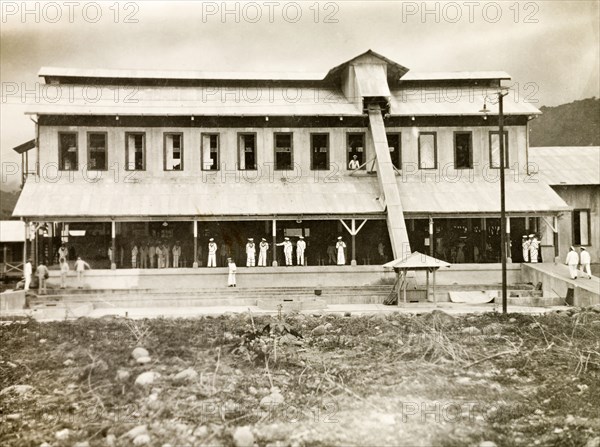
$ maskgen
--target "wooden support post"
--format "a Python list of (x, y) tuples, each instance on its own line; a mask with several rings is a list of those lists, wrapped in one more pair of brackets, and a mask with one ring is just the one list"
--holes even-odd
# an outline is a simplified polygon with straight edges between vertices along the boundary
[(353, 218), (351, 221), (351, 226), (352, 232), (351, 230), (352, 242), (352, 254), (351, 263), (352, 267), (357, 265), (356, 256), (356, 219)]
[(24, 221), (25, 226), (24, 231), (24, 235), (23, 254), (22, 252), (23, 258), (23, 266), (27, 261), (27, 251), (28, 227), (28, 222)]
[(558, 223), (558, 217), (554, 215), (553, 220), (554, 227), (553, 230), (553, 237), (554, 251), (554, 255), (555, 259), (554, 260), (555, 264), (559, 262), (559, 244)]
[(406, 296), (407, 280), (407, 270), (404, 270), (404, 272), (403, 297), (404, 306), (406, 306), (407, 302)]
[(111, 270), (115, 270), (116, 268), (116, 254), (117, 256), (116, 247), (116, 223), (115, 221), (111, 221), (111, 242), (112, 252), (111, 267), (110, 265)]
[(397, 286), (398, 284), (397, 293), (397, 306), (399, 307), (401, 304), (401, 297), (402, 279), (402, 275), (400, 270), (399, 269), (396, 273), (397, 279)]
[(505, 238), (506, 244), (505, 250), (507, 261), (507, 263), (512, 263), (512, 252), (511, 248), (510, 227), (510, 217), (507, 216), (506, 219), (506, 240)]
[(429, 300), (429, 269), (427, 269), (426, 272), (426, 302), (430, 301)]
[(433, 244), (434, 232), (434, 225), (433, 218), (429, 216), (429, 225), (428, 229), (429, 239), (429, 254), (432, 258), (434, 255), (434, 248)]
[(193, 224), (193, 246), (194, 250), (193, 257), (193, 268), (197, 269), (199, 265), (198, 262), (198, 229), (197, 220), (194, 219), (192, 222)]
[(436, 270), (438, 269), (431, 269), (433, 270), (432, 279), (432, 287), (433, 301), (435, 305), (436, 307), (437, 305), (437, 300), (435, 292), (436, 274)]
[(277, 234), (276, 235), (277, 230), (276, 219), (272, 219), (272, 247), (273, 259), (272, 264), (273, 268), (278, 266), (277, 257), (277, 252), (276, 248), (277, 248), (276, 244), (277, 242), (276, 238)]

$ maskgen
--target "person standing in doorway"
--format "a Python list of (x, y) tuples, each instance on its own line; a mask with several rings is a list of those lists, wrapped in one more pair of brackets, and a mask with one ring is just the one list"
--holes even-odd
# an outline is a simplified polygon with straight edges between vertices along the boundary
[(529, 237), (530, 250), (529, 251), (529, 262), (532, 263), (537, 263), (538, 261), (539, 253), (539, 249), (540, 243), (535, 234), (530, 234)]
[(592, 279), (591, 266), (591, 258), (589, 253), (584, 246), (580, 247), (580, 260), (581, 268), (582, 272), (586, 275), (588, 279)]
[(253, 267), (255, 266), (256, 258), (256, 247), (254, 243), (253, 238), (248, 238), (248, 241), (246, 245), (246, 253), (247, 257), (246, 264), (247, 267)]
[(61, 284), (60, 288), (65, 290), (68, 274), (70, 270), (68, 262), (65, 260), (60, 263), (60, 268)]
[(37, 267), (36, 271), (36, 275), (38, 278), (38, 295), (47, 294), (47, 290), (46, 281), (49, 276), (49, 271), (46, 265), (42, 261)]
[(357, 155), (353, 155), (353, 157), (349, 164), (348, 168), (351, 170), (356, 170), (360, 168), (360, 163), (359, 163)]
[(208, 249), (208, 260), (207, 267), (216, 267), (216, 256), (218, 248), (217, 244), (214, 242), (214, 238), (210, 238), (209, 240)]
[(161, 269), (164, 268), (164, 258), (163, 247), (159, 244), (157, 244), (155, 251), (156, 251), (157, 261), (157, 268)]
[(138, 249), (137, 244), (134, 243), (134, 245), (131, 252), (131, 264), (132, 268), (137, 268), (138, 266), (137, 262), (138, 256)]
[(531, 262), (529, 261), (530, 249), (530, 243), (527, 235), (523, 235), (522, 238), (522, 248), (523, 262), (526, 263)]
[(259, 251), (258, 266), (266, 267), (267, 263), (267, 252), (269, 248), (269, 244), (267, 243), (265, 238), (262, 238), (260, 243), (259, 246)]
[(163, 245), (164, 263), (164, 267), (168, 269), (171, 265), (170, 261), (171, 257), (171, 248), (168, 242), (165, 242)]
[(335, 247), (336, 247), (337, 255), (337, 265), (345, 265), (346, 260), (345, 255), (346, 244), (343, 241), (343, 240), (342, 236), (339, 236)]
[(299, 239), (296, 244), (297, 265), (302, 266), (303, 266), (305, 261), (304, 256), (305, 251), (306, 247), (306, 243), (303, 236), (299, 236)]
[(139, 255), (140, 253), (140, 268), (145, 269), (147, 268), (148, 246), (147, 242), (144, 246), (143, 242), (140, 246)]
[(293, 264), (292, 259), (293, 247), (289, 237), (284, 237), (284, 242), (276, 244), (278, 246), (283, 246), (284, 248), (284, 253), (286, 266), (292, 266)]
[(175, 268), (179, 268), (179, 259), (181, 255), (181, 248), (180, 243), (181, 242), (177, 241), (176, 242), (172, 249), (173, 261), (173, 267)]
[(156, 249), (155, 245), (153, 243), (149, 245), (148, 250), (149, 256), (150, 268), (154, 268), (155, 263)]
[(81, 259), (81, 257), (77, 257), (77, 259), (75, 263), (75, 269), (77, 274), (77, 278), (78, 288), (81, 289), (83, 288), (83, 278), (86, 266), (90, 271), (92, 269), (91, 268), (89, 264)]
[(25, 282), (24, 287), (24, 291), (28, 291), (30, 287), (33, 272), (32, 267), (31, 259), (27, 259), (27, 261), (24, 266), (24, 276)]
[(331, 244), (327, 246), (327, 249), (328, 261), (330, 265), (335, 264), (337, 263), (336, 256), (336, 249), (335, 245)]
[(235, 263), (232, 259), (233, 258), (229, 258), (227, 259), (228, 267), (228, 287), (237, 287), (236, 282), (236, 275), (237, 267)]
[(568, 266), (571, 279), (577, 279), (578, 275), (578, 271), (579, 257), (573, 246), (571, 246), (566, 258), (565, 262)]

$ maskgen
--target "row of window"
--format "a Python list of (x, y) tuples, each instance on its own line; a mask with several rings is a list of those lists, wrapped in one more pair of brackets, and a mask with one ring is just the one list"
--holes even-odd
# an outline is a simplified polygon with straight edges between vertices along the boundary
[[(125, 132), (125, 165), (127, 170), (146, 170), (146, 136), (144, 132)], [(183, 133), (163, 133), (163, 168), (167, 171), (180, 171), (184, 169), (184, 154)], [(107, 132), (87, 132), (88, 156), (87, 170), (108, 170), (107, 143)], [(274, 137), (274, 170), (293, 170), (293, 132), (275, 132)], [(74, 132), (59, 132), (59, 166), (61, 170), (78, 170), (78, 134)], [(420, 132), (418, 138), (418, 164), (420, 169), (438, 169), (437, 132)], [(328, 133), (310, 133), (311, 170), (330, 170), (330, 146)], [(471, 131), (456, 131), (454, 135), (454, 164), (456, 169), (473, 169), (473, 140)], [(257, 133), (238, 133), (238, 165), (240, 170), (257, 170)], [(365, 133), (347, 133), (347, 169), (365, 169), (369, 161), (365, 156)], [(201, 145), (202, 170), (218, 170), (220, 163), (220, 133), (203, 133)], [(393, 164), (398, 170), (402, 170), (401, 141), (401, 133), (387, 133), (388, 146)], [(490, 167), (500, 168), (499, 132), (489, 131), (489, 145)], [(508, 148), (508, 132), (505, 131), (505, 166), (509, 165)]]

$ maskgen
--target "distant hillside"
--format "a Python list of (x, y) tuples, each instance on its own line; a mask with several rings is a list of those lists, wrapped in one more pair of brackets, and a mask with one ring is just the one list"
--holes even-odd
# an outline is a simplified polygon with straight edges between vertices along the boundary
[(16, 205), (20, 192), (21, 191), (10, 191), (0, 190), (0, 220), (10, 220), (12, 216), (12, 213)]
[(540, 107), (543, 114), (530, 122), (530, 146), (534, 147), (545, 146), (600, 146), (600, 100), (595, 97), (553, 107)]

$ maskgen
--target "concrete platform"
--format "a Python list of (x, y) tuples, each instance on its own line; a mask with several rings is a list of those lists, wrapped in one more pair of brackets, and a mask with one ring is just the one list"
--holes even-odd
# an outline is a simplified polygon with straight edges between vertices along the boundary
[[(391, 284), (395, 281), (394, 271), (386, 271), (379, 265), (359, 266), (336, 266), (244, 267), (238, 267), (237, 276), (238, 288), (275, 287), (307, 287), (360, 286)], [(218, 268), (144, 269), (95, 270), (86, 271), (84, 278), (84, 287), (90, 289), (147, 289), (160, 290), (221, 288), (227, 284), (227, 268)], [(499, 284), (501, 280), (501, 264), (458, 264), (440, 270), (436, 275), (437, 285)], [(521, 282), (520, 264), (510, 264), (508, 268), (508, 281), (512, 284)], [(60, 284), (60, 275), (58, 271), (51, 271), (48, 283), (57, 288)], [(68, 287), (75, 289), (78, 285), (73, 271), (67, 281)], [(414, 275), (411, 281), (425, 285), (425, 273)]]
[(568, 267), (566, 265), (550, 263), (539, 263), (535, 264), (522, 264), (522, 275), (523, 280), (535, 284), (541, 282), (542, 286), (543, 296), (552, 297), (558, 297), (566, 299), (569, 289), (573, 290), (573, 305), (578, 306), (588, 306), (600, 304), (600, 278), (594, 276), (590, 279), (585, 278), (580, 274), (579, 278), (574, 280), (570, 278)]

